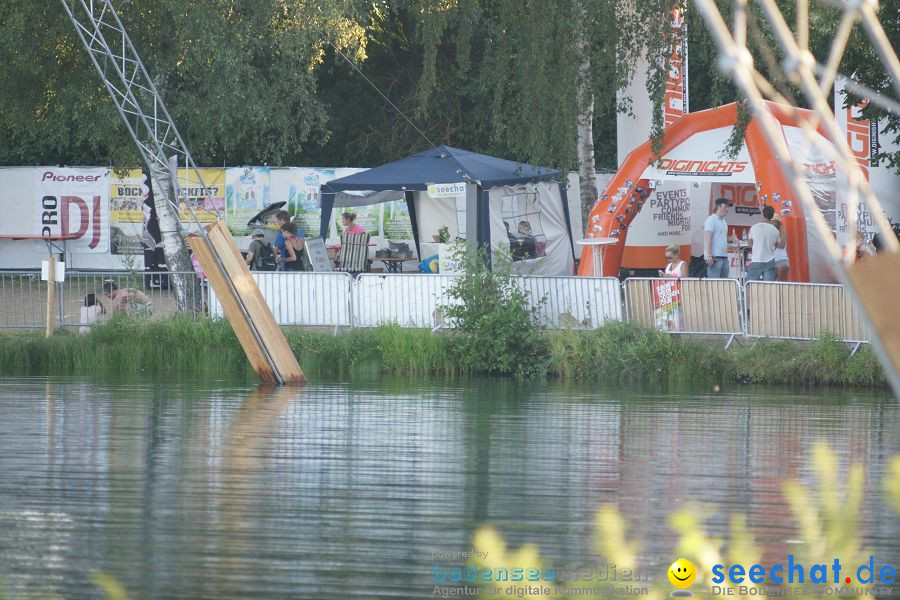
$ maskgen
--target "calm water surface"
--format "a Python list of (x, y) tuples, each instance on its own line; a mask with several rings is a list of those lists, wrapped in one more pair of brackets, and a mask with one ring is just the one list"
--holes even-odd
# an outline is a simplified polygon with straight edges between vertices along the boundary
[(125, 382), (54, 378), (6, 378), (0, 392), (0, 577), (8, 597), (35, 597), (54, 592), (67, 598), (100, 597), (88, 576), (98, 570), (118, 578), (134, 598), (427, 598), (432, 592), (432, 552), (468, 551), (476, 527), (491, 522), (514, 547), (532, 541), (558, 569), (598, 564), (593, 544), (593, 516), (602, 503), (615, 503), (629, 519), (630, 534), (642, 540), (642, 563), (653, 570), (671, 561), (676, 535), (665, 526), (668, 513), (698, 499), (710, 507), (709, 531), (724, 536), (731, 514), (744, 513), (769, 565), (787, 554), (785, 544), (798, 537), (780, 491), (785, 480), (814, 481), (808, 453), (813, 443), (824, 439), (839, 453), (843, 471), (850, 462), (864, 465), (867, 491), (861, 528), (867, 547), (887, 562), (900, 563), (900, 523), (879, 495), (887, 458), (900, 453), (900, 409), (887, 393), (779, 391), (770, 389), (704, 390), (695, 393), (482, 381), (446, 384), (383, 380), (310, 386), (301, 391), (258, 388), (247, 383), (146, 380)]

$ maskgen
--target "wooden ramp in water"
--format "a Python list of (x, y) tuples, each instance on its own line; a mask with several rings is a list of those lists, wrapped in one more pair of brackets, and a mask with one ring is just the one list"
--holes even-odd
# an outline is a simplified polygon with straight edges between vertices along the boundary
[(281, 330), (277, 324), (235, 242), (223, 222), (219, 220), (205, 228), (206, 235), (190, 235), (187, 241), (199, 261), (207, 278), (223, 308), (224, 313), (234, 330), (254, 370), (263, 381), (278, 383), (305, 383), (306, 379)]
[(900, 254), (893, 252), (882, 252), (858, 261), (846, 268), (846, 276), (863, 310), (867, 315), (872, 328), (872, 339), (881, 346), (882, 359), (889, 379), (894, 386), (895, 393), (900, 400), (900, 385), (897, 378), (900, 373), (900, 321), (897, 317), (896, 303), (900, 296)]

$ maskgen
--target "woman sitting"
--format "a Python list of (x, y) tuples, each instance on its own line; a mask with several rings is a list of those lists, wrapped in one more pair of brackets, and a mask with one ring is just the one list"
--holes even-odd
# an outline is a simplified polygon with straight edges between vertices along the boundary
[(687, 265), (685, 261), (680, 260), (680, 248), (676, 245), (671, 245), (665, 249), (665, 256), (667, 263), (665, 270), (658, 271), (660, 277), (675, 278), (682, 278), (687, 277), (688, 273)]
[(366, 233), (366, 229), (360, 225), (354, 222), (357, 215), (351, 212), (344, 212), (342, 215), (342, 233), (353, 234), (362, 234)]
[(281, 229), (284, 234), (286, 254), (283, 261), (285, 271), (304, 271), (304, 265), (302, 251), (304, 247), (304, 239), (297, 235), (297, 228), (295, 224), (291, 222), (287, 222), (282, 225)]

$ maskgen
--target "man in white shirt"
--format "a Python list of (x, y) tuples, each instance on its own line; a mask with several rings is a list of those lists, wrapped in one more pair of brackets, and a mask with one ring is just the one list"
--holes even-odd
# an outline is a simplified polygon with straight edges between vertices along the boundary
[(757, 223), (750, 228), (748, 239), (752, 250), (750, 270), (747, 277), (747, 281), (776, 281), (775, 248), (784, 248), (786, 244), (786, 237), (783, 230), (779, 231), (773, 224), (774, 208), (768, 204), (762, 208), (763, 221)]
[(704, 255), (707, 265), (707, 278), (727, 278), (729, 274), (729, 265), (727, 249), (727, 235), (728, 227), (724, 217), (728, 210), (728, 199), (719, 197), (715, 202), (715, 211), (705, 220), (704, 231)]

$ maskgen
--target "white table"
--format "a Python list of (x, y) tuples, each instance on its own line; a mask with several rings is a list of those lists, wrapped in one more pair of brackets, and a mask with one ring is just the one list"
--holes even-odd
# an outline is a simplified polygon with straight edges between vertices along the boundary
[(593, 268), (594, 276), (603, 276), (602, 263), (603, 265), (603, 247), (608, 245), (617, 244), (620, 239), (611, 237), (596, 237), (594, 238), (587, 238), (576, 241), (576, 244), (583, 246), (590, 246), (592, 251)]

